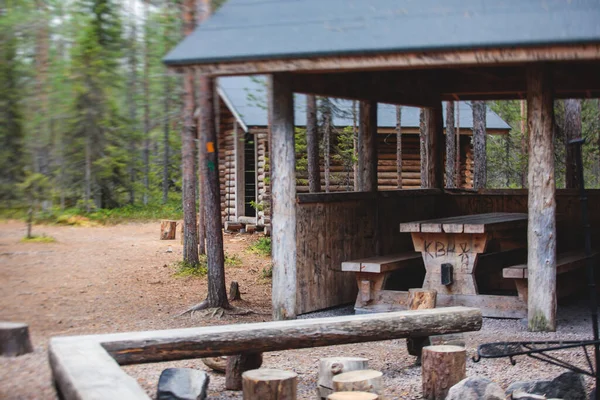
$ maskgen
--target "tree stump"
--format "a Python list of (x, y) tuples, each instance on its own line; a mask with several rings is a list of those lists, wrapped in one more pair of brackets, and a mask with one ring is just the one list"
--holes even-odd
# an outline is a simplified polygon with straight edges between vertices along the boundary
[(378, 394), (382, 394), (383, 388), (382, 373), (375, 370), (356, 370), (337, 375), (332, 378), (334, 392), (346, 392), (351, 391), (368, 392)]
[(422, 372), (423, 398), (429, 400), (441, 400), (445, 399), (451, 387), (466, 377), (466, 349), (458, 346), (442, 345), (437, 346), (428, 346), (423, 348), (422, 361)]
[(353, 391), (355, 392), (336, 392), (331, 394), (326, 398), (329, 400), (377, 400), (380, 398), (377, 394), (364, 392)]
[[(408, 309), (413, 310), (436, 308), (437, 290), (417, 289), (409, 289)], [(420, 365), (421, 363), (422, 349), (430, 344), (429, 337), (425, 336), (426, 337), (411, 337), (407, 338), (407, 349), (409, 354), (417, 357), (415, 364)]]
[(160, 240), (175, 240), (176, 236), (176, 229), (177, 221), (169, 220), (161, 220), (161, 227)]
[(244, 372), (242, 376), (243, 386), (243, 400), (295, 400), (297, 387), (297, 374), (293, 372), (274, 369), (257, 369)]
[(368, 368), (368, 359), (359, 357), (332, 357), (328, 358), (324, 358), (320, 359), (319, 364), (318, 387), (318, 394), (321, 398), (325, 398), (333, 392), (333, 383), (332, 379), (333, 377), (342, 373), (358, 370), (364, 370)]
[(221, 356), (219, 357), (209, 357), (201, 358), (201, 361), (208, 367), (218, 372), (224, 373), (226, 372), (227, 362), (227, 357), (225, 356)]
[(13, 357), (33, 352), (33, 347), (30, 340), (28, 325), (23, 323), (5, 322), (0, 322), (0, 355)]
[(239, 289), (239, 285), (236, 281), (232, 281), (230, 284), (229, 295), (229, 300), (232, 301), (237, 300), (241, 300), (241, 295)]
[(225, 390), (242, 390), (242, 374), (247, 371), (258, 369), (262, 364), (262, 353), (243, 353), (243, 354), (231, 356), (227, 356)]

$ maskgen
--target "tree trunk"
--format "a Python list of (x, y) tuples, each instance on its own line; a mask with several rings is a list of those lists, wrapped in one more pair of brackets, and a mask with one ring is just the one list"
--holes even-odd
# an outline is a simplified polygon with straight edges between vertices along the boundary
[(90, 134), (87, 132), (85, 140), (85, 175), (84, 182), (85, 186), (84, 191), (84, 199), (86, 212), (89, 213), (91, 210), (90, 205), (92, 189), (92, 176), (91, 145), (91, 141)]
[(144, 185), (143, 204), (147, 206), (149, 199), (149, 193), (150, 187), (149, 183), (150, 155), (150, 117), (149, 70), (149, 37), (150, 33), (149, 20), (149, 0), (145, 0), (144, 15), (144, 54), (143, 77), (144, 113), (144, 147), (143, 151), (144, 173)]
[[(190, 69), (185, 73), (184, 80), (184, 99), (182, 145), (182, 157), (183, 169), (182, 173), (183, 187), (183, 193), (182, 197), (183, 205), (183, 226), (184, 230), (183, 241), (183, 260), (192, 265), (199, 265), (198, 246), (198, 238), (196, 210), (196, 190), (195, 149), (196, 127), (194, 123), (195, 98), (194, 89), (195, 80), (194, 77), (194, 71)], [(187, 35), (193, 31), (195, 24), (194, 20), (195, 4), (195, 0), (186, 0), (183, 5), (184, 29), (184, 33)]]
[(242, 377), (243, 381), (243, 396), (244, 400), (296, 400), (297, 386), (297, 374), (293, 372), (273, 369), (268, 369), (264, 368), (245, 372)]
[(361, 101), (359, 104), (359, 129), (358, 144), (359, 152), (358, 156), (359, 176), (359, 190), (370, 192), (377, 192), (377, 102), (368, 101)]
[(373, 393), (378, 394), (382, 394), (383, 390), (383, 375), (380, 371), (372, 370), (356, 370), (337, 375), (332, 378), (334, 392), (349, 392), (356, 391)]
[(322, 99), (323, 134), (324, 162), (324, 172), (325, 188), (325, 192), (330, 192), (330, 174), (331, 156), (330, 158), (332, 127), (333, 129), (332, 118), (332, 111), (331, 100), (326, 97)]
[(577, 173), (573, 146), (569, 145), (569, 141), (581, 138), (582, 134), (582, 126), (581, 111), (582, 109), (581, 100), (572, 99), (568, 99), (563, 102), (565, 108), (563, 130), (565, 137), (566, 156), (565, 165), (565, 188), (579, 188), (581, 183), (577, 181)]
[(296, 299), (297, 281), (296, 258), (296, 192), (295, 169), (294, 114), (294, 101), (289, 76), (284, 74), (273, 74), (270, 81), (271, 89), (271, 100), (270, 107), (272, 120), (271, 127), (271, 192), (272, 206), (271, 210), (273, 270), (272, 288), (273, 320), (292, 319), (296, 317)]
[[(130, 72), (127, 94), (127, 100), (129, 108), (130, 137), (128, 145), (130, 156), (128, 164), (129, 186), (128, 190), (129, 198), (129, 204), (135, 204), (135, 186), (136, 178), (135, 173), (136, 147), (135, 132), (138, 128), (137, 119), (137, 107), (136, 102), (138, 65), (137, 64), (137, 18), (133, 9), (129, 18), (131, 23), (130, 27), (129, 46), (128, 52), (129, 54), (128, 61)], [(137, 0), (130, 0), (130, 7), (135, 8)]]
[(485, 188), (486, 184), (487, 174), (486, 138), (486, 106), (484, 101), (475, 101), (472, 103), (473, 115), (473, 137), (474, 159), (474, 172), (473, 185), (474, 189), (480, 189)]
[(317, 125), (317, 111), (316, 96), (312, 95), (306, 95), (307, 105), (307, 121), (306, 126), (308, 169), (309, 191), (312, 193), (321, 191), (320, 180), (319, 153), (319, 145)]
[(169, 118), (170, 104), (170, 96), (171, 92), (170, 83), (170, 78), (167, 74), (164, 78), (164, 114), (163, 137), (163, 166), (162, 189), (163, 192), (162, 203), (166, 204), (168, 200), (169, 182), (169, 155), (170, 147), (169, 140), (170, 122)]
[(241, 296), (238, 282), (234, 281), (233, 280), (230, 284), (229, 295), (229, 299), (230, 301), (241, 300)]
[(420, 110), (420, 127), (419, 131), (420, 147), (420, 164), (421, 184), (421, 188), (425, 188), (429, 187), (428, 177), (427, 172), (427, 151), (426, 147), (427, 139), (427, 131), (425, 115), (425, 111), (422, 107)]
[(528, 205), (528, 259), (528, 325), (530, 331), (555, 331), (556, 327), (556, 245), (554, 153), (553, 132), (554, 111), (552, 90), (552, 72), (550, 67), (544, 65), (528, 67), (527, 76), (527, 101), (529, 140), (529, 152), (528, 183), (529, 188)]
[(397, 180), (397, 188), (402, 189), (402, 137), (401, 106), (396, 106), (396, 138), (397, 142), (396, 151), (396, 158)]
[(227, 357), (225, 390), (233, 390), (237, 391), (242, 390), (242, 374), (247, 371), (258, 369), (262, 364), (263, 358), (261, 353), (244, 353), (239, 355), (229, 356)]
[(422, 374), (423, 398), (429, 400), (444, 400), (446, 397), (450, 388), (454, 385), (462, 380), (466, 377), (466, 349), (458, 346), (442, 345), (437, 346), (428, 346), (423, 349), (422, 366)]
[(446, 127), (445, 131), (446, 145), (446, 187), (451, 188), (456, 188), (456, 149), (457, 145), (456, 140), (455, 129), (454, 110), (455, 106), (453, 101), (448, 101), (446, 104)]
[(520, 123), (521, 131), (521, 187), (523, 188), (527, 187), (527, 150), (527, 146), (526, 113), (525, 100), (520, 100), (520, 117), (521, 125)]
[[(352, 103), (353, 130), (353, 170), (354, 176), (353, 174), (354, 191), (359, 191), (358, 166), (358, 137), (357, 114), (358, 114), (357, 109), (357, 104), (356, 100), (353, 100)], [(600, 136), (599, 138), (599, 147), (600, 145)]]
[(200, 150), (204, 155), (205, 164), (200, 167), (202, 174), (205, 206), (207, 255), (208, 265), (208, 292), (207, 303), (208, 307), (216, 307), (229, 308), (225, 283), (224, 257), (220, 199), (219, 169), (218, 164), (218, 141), (215, 118), (214, 78), (206, 76), (199, 77), (201, 121), (201, 133)]

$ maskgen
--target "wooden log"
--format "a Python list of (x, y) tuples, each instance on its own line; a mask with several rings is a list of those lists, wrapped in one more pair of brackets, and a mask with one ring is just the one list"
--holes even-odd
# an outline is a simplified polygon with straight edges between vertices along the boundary
[(307, 145), (306, 149), (307, 153), (308, 164), (307, 168), (310, 192), (321, 192), (319, 160), (319, 145), (317, 125), (317, 111), (316, 96), (307, 94), (306, 99), (307, 120), (306, 125), (306, 137)]
[(33, 352), (33, 347), (30, 339), (28, 325), (24, 323), (6, 322), (0, 322), (0, 355), (4, 356), (13, 357)]
[(436, 307), (437, 291), (435, 290), (422, 289), (418, 288), (419, 289), (409, 289), (409, 300), (408, 309), (412, 310), (431, 309)]
[(442, 346), (428, 346), (423, 348), (422, 361), (422, 374), (423, 398), (429, 400), (441, 400), (445, 399), (451, 387), (466, 377), (466, 349), (458, 346), (440, 345)]
[(175, 240), (176, 238), (176, 229), (177, 221), (169, 220), (161, 220), (161, 227), (160, 240)]
[(321, 398), (325, 398), (333, 392), (333, 377), (342, 373), (358, 370), (364, 370), (368, 368), (368, 359), (360, 357), (331, 357), (320, 359), (319, 363), (318, 384), (318, 394)]
[[(103, 340), (103, 347), (121, 364), (164, 361), (224, 355), (238, 354), (250, 348), (257, 352), (279, 351), (297, 348), (314, 347), (404, 338), (416, 331), (425, 336), (438, 334), (471, 331), (480, 329), (482, 320), (481, 313), (478, 308), (456, 307), (448, 307), (427, 310), (405, 311), (377, 314), (314, 319), (192, 328), (178, 330), (116, 334), (100, 336), (98, 340)], [(186, 343), (185, 348), (181, 348), (181, 343)], [(59, 338), (55, 340), (70, 340)]]
[(274, 369), (256, 369), (250, 371), (244, 372), (242, 376), (243, 384), (243, 396), (244, 400), (295, 400), (297, 388), (297, 374), (293, 372)]
[[(409, 289), (408, 305), (408, 309), (411, 310), (432, 309), (436, 307), (437, 294), (437, 290), (417, 289)], [(419, 365), (421, 364), (422, 348), (430, 344), (428, 336), (407, 337), (407, 349), (409, 354), (417, 357), (415, 364)]]
[(227, 356), (220, 356), (218, 357), (207, 357), (201, 358), (201, 361), (208, 367), (218, 372), (225, 373), (227, 366)]
[(242, 374), (247, 371), (259, 369), (262, 364), (263, 359), (261, 353), (243, 353), (241, 354), (227, 357), (225, 390), (242, 390)]
[(353, 391), (366, 392), (378, 394), (382, 394), (383, 390), (383, 381), (382, 377), (383, 375), (380, 371), (372, 370), (356, 370), (337, 375), (332, 378), (334, 392), (346, 392)]
[(553, 133), (554, 110), (552, 90), (552, 72), (549, 66), (535, 64), (527, 69), (527, 104), (529, 136), (529, 153), (528, 184), (529, 188), (527, 238), (529, 279), (528, 280), (528, 327), (530, 331), (556, 331), (556, 226), (555, 215), (556, 211), (555, 190)]
[(272, 74), (270, 83), (271, 95), (271, 155), (272, 226), (273, 230), (272, 253), (273, 264), (272, 295), (273, 320), (292, 319), (296, 317), (296, 292), (297, 288), (296, 255), (296, 201), (294, 127), (294, 101), (291, 86), (291, 77), (287, 74)]
[(239, 286), (238, 282), (234, 281), (232, 281), (230, 285), (229, 294), (229, 300), (232, 301), (237, 300), (241, 300), (241, 295), (239, 290)]
[(352, 392), (338, 392), (330, 394), (327, 398), (329, 400), (377, 400), (380, 398), (377, 394), (365, 392), (359, 392), (356, 391)]

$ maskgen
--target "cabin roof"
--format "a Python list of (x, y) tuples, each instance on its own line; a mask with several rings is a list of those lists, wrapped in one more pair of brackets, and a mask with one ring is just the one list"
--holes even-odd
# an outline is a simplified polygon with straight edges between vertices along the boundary
[[(248, 127), (266, 127), (268, 123), (267, 116), (267, 89), (265, 76), (250, 76), (224, 77), (218, 78), (218, 88), (220, 96), (246, 131)], [(336, 99), (334, 105), (340, 109), (340, 115), (334, 115), (334, 125), (340, 127), (353, 126), (352, 107), (352, 101)], [(396, 124), (396, 111), (394, 105), (378, 103), (378, 128), (394, 128)], [(419, 128), (419, 108), (402, 106), (402, 127), (407, 128)], [(306, 95), (295, 94), (295, 126), (306, 126)], [(508, 132), (511, 127), (493, 111), (488, 108), (486, 118), (487, 128), (491, 130), (501, 130)], [(472, 129), (473, 122), (472, 117), (472, 110), (468, 102), (459, 102), (460, 112), (460, 129)], [(444, 126), (445, 124), (445, 105), (444, 107)]]
[(229, 0), (206, 21), (174, 48), (164, 59), (165, 64), (174, 65), (207, 64), (222, 62), (309, 58), (333, 56), (383, 54), (422, 51), (505, 48), (536, 46), (600, 43), (600, 6), (597, 0), (551, 0), (547, 1), (527, 0), (488, 1), (484, 0), (238, 0)]

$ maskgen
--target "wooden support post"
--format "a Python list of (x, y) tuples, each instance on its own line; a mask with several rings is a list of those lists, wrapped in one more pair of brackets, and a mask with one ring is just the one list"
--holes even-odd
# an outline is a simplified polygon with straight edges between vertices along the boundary
[(297, 374), (293, 372), (274, 369), (257, 369), (245, 372), (242, 376), (243, 382), (243, 396), (244, 400), (295, 400), (297, 388)]
[(358, 144), (358, 170), (359, 191), (369, 191), (373, 192), (377, 191), (377, 102), (371, 102), (361, 101), (359, 104), (359, 121)]
[(237, 391), (242, 390), (242, 374), (247, 371), (258, 369), (262, 364), (263, 359), (262, 357), (262, 353), (245, 353), (227, 357), (225, 386), (226, 390), (233, 390)]
[(426, 141), (425, 146), (426, 158), (425, 162), (426, 166), (424, 183), (423, 187), (428, 188), (443, 188), (443, 153), (442, 149), (443, 129), (443, 119), (442, 106), (440, 102), (439, 106), (424, 109), (424, 114), (426, 130)]
[(273, 74), (271, 78), (271, 114), (272, 118), (271, 131), (271, 157), (272, 239), (273, 275), (272, 284), (272, 294), (273, 316), (274, 320), (292, 319), (296, 317), (296, 281), (297, 277), (296, 266), (296, 192), (293, 94), (291, 88), (289, 74)]
[(383, 375), (380, 371), (372, 370), (356, 370), (337, 375), (332, 378), (334, 392), (358, 391), (378, 394), (382, 394), (383, 390), (383, 381), (382, 377)]
[(160, 240), (175, 240), (176, 238), (176, 229), (177, 221), (169, 220), (161, 220), (161, 227)]
[(309, 190), (312, 193), (321, 191), (320, 179), (319, 156), (319, 143), (317, 125), (317, 111), (316, 96), (307, 94), (306, 99), (307, 102), (306, 107), (307, 114), (306, 129), (307, 150)]
[(359, 357), (332, 357), (320, 359), (319, 363), (318, 386), (318, 396), (321, 398), (325, 398), (333, 392), (333, 377), (342, 373), (358, 370), (364, 370), (368, 368), (368, 359)]
[(553, 127), (554, 118), (552, 84), (552, 71), (548, 65), (541, 64), (528, 67), (527, 73), (527, 105), (529, 140), (529, 152), (528, 183), (529, 189), (528, 208), (528, 326), (530, 331), (556, 331), (556, 228), (555, 213), (556, 209), (555, 192)]
[(423, 398), (429, 400), (441, 400), (445, 399), (451, 387), (466, 377), (466, 349), (458, 346), (441, 345), (439, 346), (428, 346), (423, 349), (422, 372)]
[(233, 127), (234, 133), (234, 153), (235, 195), (235, 221), (239, 221), (240, 217), (245, 215), (245, 208), (244, 204), (245, 192), (245, 181), (244, 177), (245, 163), (244, 145), (245, 147), (244, 134), (245, 132), (239, 126), (238, 122), (234, 118), (234, 123)]
[(446, 130), (445, 128), (446, 152), (445, 177), (445, 186), (448, 188), (456, 188), (456, 174), (457, 170), (456, 163), (456, 151), (457, 147), (455, 129), (455, 121), (454, 114), (455, 106), (453, 101), (448, 101), (446, 107)]

